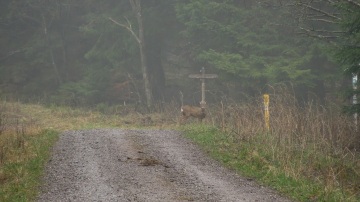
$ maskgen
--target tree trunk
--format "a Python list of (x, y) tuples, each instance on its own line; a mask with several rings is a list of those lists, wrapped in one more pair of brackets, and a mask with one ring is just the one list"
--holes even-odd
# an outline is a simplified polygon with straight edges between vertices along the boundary
[(149, 80), (149, 76), (147, 63), (146, 48), (144, 36), (144, 32), (143, 21), (141, 11), (141, 7), (140, 0), (129, 0), (131, 4), (134, 13), (135, 13), (137, 20), (139, 28), (139, 45), (141, 61), (141, 65), (142, 69), (144, 84), (146, 99), (148, 108), (149, 107), (151, 107), (153, 103), (152, 102), (152, 93), (150, 84)]
[(164, 94), (163, 94), (165, 87), (165, 77), (164, 70), (162, 64), (161, 58), (162, 46), (162, 36), (155, 36), (150, 37), (148, 35), (146, 39), (147, 43), (147, 55), (148, 61), (147, 59), (148, 69), (150, 80), (149, 78), (152, 88), (152, 95), (154, 96), (153, 101), (165, 100), (164, 99)]
[(141, 7), (140, 0), (129, 0), (130, 3), (133, 11), (136, 17), (138, 24), (139, 33), (137, 34), (134, 32), (128, 19), (126, 18), (128, 24), (126, 25), (118, 22), (110, 17), (109, 20), (122, 27), (126, 29), (131, 33), (138, 43), (139, 45), (140, 54), (141, 60), (141, 66), (143, 77), (147, 106), (150, 107), (153, 105), (153, 100), (151, 87), (150, 83), (147, 57), (146, 53), (146, 49), (144, 33), (143, 20), (141, 12)]
[(49, 35), (47, 26), (48, 26), (44, 15), (42, 15), (43, 25), (44, 33), (45, 37), (46, 45), (48, 49), (50, 54), (50, 58), (54, 71), (57, 81), (57, 82), (60, 86), (62, 83), (62, 79), (59, 72), (57, 65), (55, 61), (54, 54), (52, 49), (52, 45), (51, 40)]

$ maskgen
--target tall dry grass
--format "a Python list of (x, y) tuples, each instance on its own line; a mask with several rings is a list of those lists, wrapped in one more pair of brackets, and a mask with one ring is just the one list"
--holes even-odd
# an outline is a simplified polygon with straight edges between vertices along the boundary
[(1, 101), (0, 106), (0, 201), (31, 201), (35, 200), (38, 190), (41, 175), (45, 164), (49, 155), (49, 149), (55, 141), (57, 137), (57, 133), (53, 131), (47, 130), (39, 125), (33, 114), (24, 111), (26, 105), (14, 102)]
[[(264, 168), (274, 173), (283, 173), (299, 181), (304, 178), (309, 179), (323, 185), (326, 193), (330, 194), (340, 189), (360, 198), (360, 132), (355, 129), (353, 118), (342, 113), (339, 105), (329, 102), (324, 107), (311, 102), (301, 105), (297, 102), (293, 95), (284, 90), (280, 90), (270, 94), (270, 130), (265, 129), (264, 118), (264, 109), (262, 96), (241, 102), (224, 99), (218, 104), (209, 106), (207, 110), (207, 117), (205, 123), (215, 126), (223, 131), (238, 148), (233, 151), (242, 150), (245, 143), (248, 147), (249, 154), (258, 160), (260, 159)], [(19, 162), (26, 158), (31, 158), (32, 153), (25, 137), (38, 134), (45, 128), (52, 128), (59, 131), (83, 128), (108, 127), (144, 127), (169, 128), (177, 126), (180, 115), (180, 104), (176, 101), (169, 103), (158, 103), (150, 114), (145, 110), (138, 110), (129, 106), (116, 106), (109, 108), (90, 110), (71, 109), (64, 107), (52, 107), (46, 108), (36, 105), (20, 105), (16, 103), (4, 102), (0, 103), (0, 167), (6, 162)], [(0, 168), (0, 185), (8, 180)], [(98, 110), (106, 110), (111, 113), (99, 113)]]
[(29, 156), (25, 154), (28, 150), (28, 145), (26, 140), (26, 136), (36, 135), (36, 134), (40, 133), (40, 128), (37, 126), (32, 118), (22, 113), (17, 103), (12, 103), (4, 101), (0, 103), (0, 167), (6, 162), (18, 162), (23, 160)]
[(239, 142), (239, 148), (242, 142), (246, 142), (251, 145), (256, 155), (261, 154), (264, 162), (272, 172), (285, 172), (287, 176), (290, 176), (296, 179), (307, 178), (324, 185), (327, 194), (337, 190), (344, 190), (354, 195), (360, 196), (360, 126), (357, 130), (353, 119), (354, 117), (343, 114), (340, 106), (329, 102), (325, 106), (317, 105), (312, 102), (300, 105), (292, 94), (282, 90), (270, 95), (270, 130), (266, 129), (264, 121), (264, 104), (261, 96), (251, 101), (241, 103), (233, 102), (226, 100), (217, 105), (210, 106), (208, 112), (208, 123), (220, 128), (230, 136), (235, 142)]

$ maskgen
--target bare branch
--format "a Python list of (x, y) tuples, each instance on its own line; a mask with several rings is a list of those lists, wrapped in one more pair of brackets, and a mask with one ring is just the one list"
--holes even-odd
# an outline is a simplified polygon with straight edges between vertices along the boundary
[(322, 10), (309, 5), (310, 4), (300, 3), (299, 4), (311, 10), (315, 11), (319, 13), (321, 13), (331, 18), (338, 19), (336, 20), (340, 20), (342, 19), (330, 13), (326, 12)]
[(0, 61), (2, 61), (18, 53), (20, 53), (24, 51), (24, 48), (16, 50), (13, 51), (10, 51), (7, 55), (0, 58)]
[(351, 4), (360, 8), (360, 3), (356, 2), (352, 0), (344, 0), (347, 2)]
[[(308, 14), (309, 17), (314, 17), (312, 18), (318, 17), (316, 18), (325, 17), (327, 16), (323, 14)], [(336, 14), (334, 12), (334, 16), (335, 15), (338, 15), (339, 17), (340, 13), (336, 13)]]
[(139, 15), (141, 13), (141, 9), (140, 2), (139, 0), (129, 0), (130, 3), (133, 10), (135, 14)]
[(313, 30), (315, 32), (320, 33), (324, 33), (339, 34), (343, 34), (347, 32), (343, 31), (336, 31), (322, 30)]
[(130, 3), (133, 10), (135, 9), (133, 8), (136, 8), (134, 0), (129, 0)]
[(128, 25), (122, 24), (118, 22), (110, 17), (108, 19), (117, 25), (126, 29), (130, 32), (139, 44), (141, 43), (141, 41), (137, 35), (136, 35), (131, 26), (131, 25), (130, 21), (126, 18), (125, 18), (127, 21)]
[(23, 16), (24, 18), (36, 23), (40, 25), (43, 23), (41, 22), (39, 22), (41, 21), (33, 17), (26, 14), (22, 14), (22, 18)]
[(300, 34), (305, 34), (311, 37), (314, 37), (320, 39), (326, 39), (326, 40), (339, 38), (339, 36), (330, 35), (326, 35), (318, 34), (318, 31), (323, 31), (324, 33), (324, 30), (312, 30), (302, 27), (299, 28), (305, 32), (301, 32)]
[(320, 21), (333, 24), (338, 24), (338, 22), (330, 20), (319, 18), (311, 18), (313, 19), (309, 19), (307, 20), (316, 21)]

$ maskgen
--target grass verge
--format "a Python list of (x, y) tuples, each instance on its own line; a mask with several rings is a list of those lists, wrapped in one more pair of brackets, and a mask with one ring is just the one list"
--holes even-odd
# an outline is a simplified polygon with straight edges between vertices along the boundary
[(10, 160), (3, 163), (0, 168), (0, 201), (34, 201), (37, 195), (39, 186), (45, 163), (49, 157), (49, 150), (58, 137), (58, 133), (54, 131), (46, 130), (37, 135), (27, 136), (24, 137), (24, 142), (25, 148), (11, 151), (17, 154), (19, 158)]
[(0, 104), (0, 201), (32, 201), (36, 199), (38, 193), (44, 166), (50, 154), (50, 149), (61, 132), (67, 130), (74, 130), (96, 128), (121, 127), (123, 128), (144, 127), (149, 127), (162, 128), (174, 125), (174, 121), (170, 118), (157, 113), (157, 114), (144, 115), (139, 113), (135, 113), (131, 107), (118, 106), (111, 109), (111, 113), (107, 114), (98, 110), (80, 109), (73, 109), (69, 107), (53, 106), (46, 107), (34, 104), (23, 104), (16, 102), (10, 102), (2, 101)]
[[(360, 157), (357, 148), (358, 142), (358, 136), (355, 132), (352, 120), (340, 114), (333, 108), (318, 107), (311, 105), (300, 107), (288, 102), (288, 98), (281, 94), (278, 99), (274, 95), (272, 101), (270, 130), (265, 130), (263, 126), (262, 102), (240, 103), (230, 103), (209, 107), (205, 125), (187, 125), (182, 127), (186, 134), (199, 144), (216, 159), (233, 169), (266, 185), (270, 186), (292, 198), (299, 201), (360, 201)], [(54, 133), (66, 130), (73, 130), (93, 128), (119, 127), (124, 128), (174, 128), (178, 118), (178, 112), (176, 104), (165, 105), (154, 113), (141, 113), (127, 106), (114, 106), (104, 111), (54, 106), (44, 107), (39, 105), (14, 103), (0, 103), (0, 201), (27, 201), (33, 199), (37, 192), (36, 178), (42, 168), (34, 169), (34, 162), (46, 159), (46, 155), (37, 159), (40, 145), (50, 140), (42, 142), (42, 138), (49, 137), (43, 133)]]
[[(337, 157), (319, 156), (318, 153), (316, 158), (311, 154), (311, 150), (306, 150), (308, 155), (304, 154), (304, 149), (300, 153), (293, 149), (291, 161), (283, 161), (278, 158), (273, 158), (277, 155), (275, 149), (269, 150), (271, 143), (269, 139), (270, 134), (258, 134), (255, 141), (239, 141), (234, 135), (223, 132), (212, 126), (200, 125), (189, 125), (181, 128), (187, 136), (198, 144), (215, 159), (221, 162), (231, 169), (235, 170), (245, 176), (256, 179), (258, 181), (273, 188), (295, 200), (300, 201), (359, 201), (360, 197), (355, 190), (350, 190), (348, 186), (334, 185), (330, 188), (326, 183), (326, 179), (322, 180), (315, 176), (316, 172), (324, 172), (328, 169), (338, 168), (345, 169), (353, 178), (352, 185), (354, 189), (359, 185), (358, 176), (346, 163)], [(312, 164), (306, 167), (314, 169), (314, 176), (295, 175), (291, 173), (297, 167), (303, 166), (306, 164)], [(326, 177), (329, 173), (324, 174)], [(292, 164), (287, 163), (292, 161)]]

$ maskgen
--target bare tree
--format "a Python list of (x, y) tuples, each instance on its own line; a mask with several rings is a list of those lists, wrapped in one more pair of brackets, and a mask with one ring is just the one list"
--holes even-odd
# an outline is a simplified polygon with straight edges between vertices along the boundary
[(58, 84), (62, 84), (63, 82), (59, 72), (58, 66), (55, 60), (54, 54), (53, 47), (50, 34), (48, 29), (49, 25), (49, 21), (48, 23), (45, 16), (42, 12), (41, 17), (42, 15), (42, 23), (45, 37), (46, 43), (48, 50), (49, 50), (51, 63), (55, 73), (57, 80)]
[(291, 9), (291, 11), (298, 21), (298, 25), (301, 31), (301, 33), (309, 36), (332, 42), (344, 34), (344, 30), (340, 28), (339, 24), (343, 18), (343, 14), (340, 9), (339, 5), (342, 3), (347, 4), (355, 8), (360, 9), (360, 2), (353, 0), (296, 0), (287, 4)]
[(58, 19), (57, 13), (59, 8), (55, 6), (56, 1), (52, 0), (52, 1), (33, 0), (31, 1), (26, 1), (25, 6), (23, 4), (25, 3), (14, 3), (14, 7), (18, 8), (18, 13), (17, 18), (18, 18), (26, 22), (30, 22), (40, 29), (43, 34), (43, 38), (46, 49), (46, 51), (49, 55), (49, 59), (57, 82), (60, 86), (63, 82), (63, 79), (61, 75), (59, 67), (56, 61), (56, 55), (54, 52), (54, 45), (52, 41), (53, 36), (53, 32), (51, 30), (54, 21)]
[(131, 4), (132, 10), (136, 17), (138, 25), (138, 34), (135, 33), (129, 20), (126, 17), (127, 24), (122, 24), (110, 17), (109, 20), (118, 25), (124, 28), (129, 31), (136, 40), (139, 45), (141, 61), (141, 66), (143, 77), (147, 106), (150, 107), (152, 106), (152, 93), (150, 84), (149, 80), (149, 76), (147, 62), (146, 49), (144, 35), (144, 30), (142, 14), (141, 9), (141, 4), (140, 0), (129, 0), (130, 4)]

